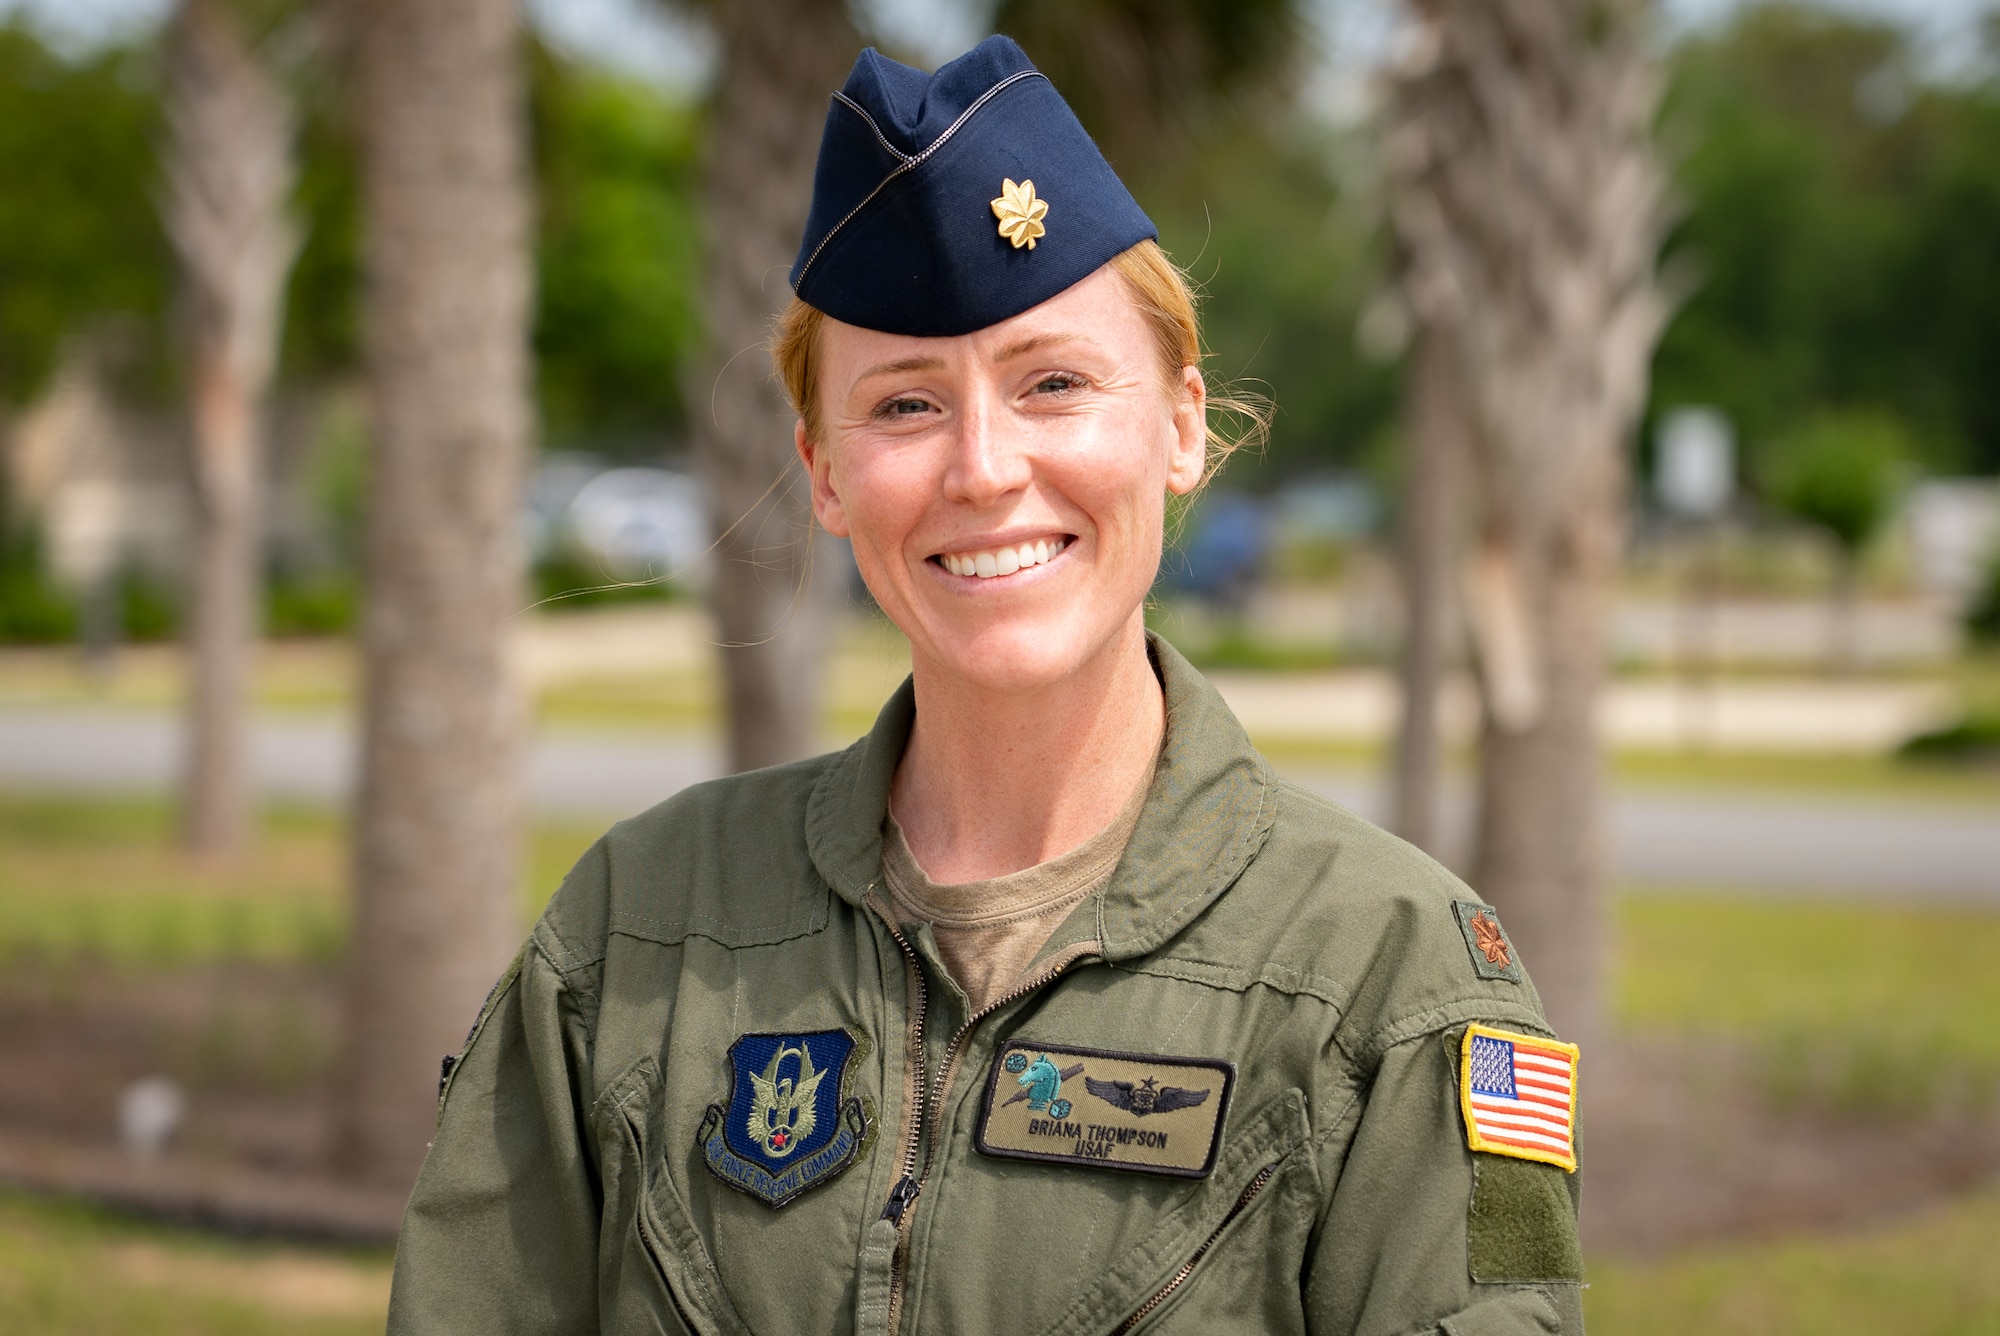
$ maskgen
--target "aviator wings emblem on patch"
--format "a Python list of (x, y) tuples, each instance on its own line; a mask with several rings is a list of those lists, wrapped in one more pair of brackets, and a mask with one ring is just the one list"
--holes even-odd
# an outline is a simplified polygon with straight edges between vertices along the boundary
[(1137, 1083), (1125, 1081), (1101, 1080), (1085, 1077), (1085, 1085), (1090, 1094), (1138, 1117), (1157, 1113), (1162, 1114), (1197, 1106), (1207, 1100), (1211, 1092), (1208, 1088), (1196, 1091), (1176, 1086), (1158, 1086), (1154, 1078), (1148, 1077)]
[[(806, 1046), (788, 1047), (781, 1045), (762, 1074), (748, 1073), (754, 1096), (750, 1117), (750, 1132), (761, 1140), (766, 1154), (772, 1158), (785, 1158), (811, 1137), (817, 1122), (815, 1107), (816, 1092), (826, 1072), (814, 1070), (810, 1050)], [(781, 1069), (788, 1056), (797, 1060), (796, 1076), (780, 1076)]]

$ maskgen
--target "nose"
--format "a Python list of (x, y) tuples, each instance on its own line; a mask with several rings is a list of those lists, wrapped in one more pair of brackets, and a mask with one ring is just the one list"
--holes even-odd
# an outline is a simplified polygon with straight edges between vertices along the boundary
[(944, 482), (947, 499), (985, 507), (1027, 487), (1032, 471), (1024, 443), (1008, 426), (998, 404), (986, 395), (974, 395), (960, 413), (950, 466)]

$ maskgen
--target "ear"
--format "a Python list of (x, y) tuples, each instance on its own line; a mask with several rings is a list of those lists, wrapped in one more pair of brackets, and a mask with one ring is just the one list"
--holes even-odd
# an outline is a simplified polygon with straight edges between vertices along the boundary
[(1205, 472), (1207, 453), (1206, 391), (1204, 380), (1197, 366), (1182, 367), (1182, 391), (1173, 408), (1174, 441), (1169, 458), (1166, 482), (1169, 490), (1176, 495), (1187, 495), (1199, 485)]
[(849, 533), (844, 507), (833, 487), (829, 452), (808, 439), (803, 418), (795, 421), (794, 436), (795, 448), (810, 480), (813, 514), (822, 527), (835, 537), (847, 537)]

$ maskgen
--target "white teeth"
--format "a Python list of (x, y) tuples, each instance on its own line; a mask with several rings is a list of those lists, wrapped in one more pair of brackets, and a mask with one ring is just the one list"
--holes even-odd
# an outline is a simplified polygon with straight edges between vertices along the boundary
[(1017, 571), (1046, 563), (1066, 548), (1066, 539), (1053, 539), (973, 553), (941, 554), (940, 563), (950, 573), (984, 579), (1010, 575)]

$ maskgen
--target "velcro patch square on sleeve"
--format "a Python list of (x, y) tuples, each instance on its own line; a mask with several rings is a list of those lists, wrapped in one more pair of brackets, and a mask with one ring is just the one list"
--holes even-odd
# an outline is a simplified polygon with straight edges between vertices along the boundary
[(1461, 1104), (1470, 1150), (1553, 1164), (1572, 1173), (1577, 1168), (1574, 1137), (1579, 1049), (1575, 1045), (1475, 1024), (1468, 1026), (1463, 1036), (1460, 1069)]

